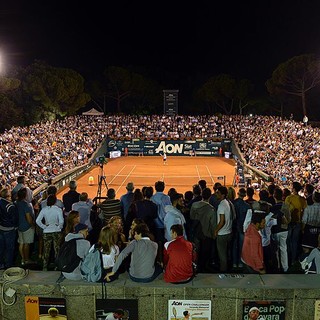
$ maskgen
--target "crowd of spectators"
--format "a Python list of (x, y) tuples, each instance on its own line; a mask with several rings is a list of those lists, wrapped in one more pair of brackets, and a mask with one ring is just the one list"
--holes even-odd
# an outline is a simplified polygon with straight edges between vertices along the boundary
[[(70, 181), (69, 190), (63, 196), (63, 201), (57, 199), (53, 185), (47, 187), (47, 199), (29, 203), (26, 199), (27, 186), (18, 183), (17, 200), (13, 200), (14, 193), (8, 188), (1, 189), (0, 202), (1, 215), (0, 224), (0, 269), (19, 264), (24, 265), (36, 264), (46, 271), (56, 267), (52, 264), (63, 242), (75, 238), (86, 239), (82, 246), (77, 247), (83, 258), (96, 247), (102, 251), (104, 266), (103, 278), (107, 281), (115, 281), (121, 273), (128, 271), (131, 279), (138, 282), (150, 282), (163, 272), (165, 281), (175, 283), (189, 282), (194, 276), (196, 263), (198, 273), (234, 272), (253, 273), (320, 273), (320, 192), (313, 190), (311, 197), (309, 193), (310, 185), (303, 186), (298, 182), (292, 182), (289, 195), (284, 194), (283, 189), (272, 183), (257, 193), (252, 187), (240, 188), (236, 194), (234, 187), (224, 187), (217, 181), (212, 190), (206, 187), (205, 181), (201, 180), (182, 195), (178, 189), (165, 190), (164, 181), (156, 181), (154, 185), (135, 189), (133, 181), (128, 183), (126, 194), (117, 197), (113, 188), (107, 195), (107, 200), (116, 201), (120, 205), (118, 210), (91, 201), (85, 192), (77, 193), (76, 181)], [(82, 280), (81, 261), (76, 272), (62, 273), (67, 279)], [(69, 213), (66, 209), (69, 204), (72, 209)], [(32, 261), (31, 257), (39, 257)], [(15, 246), (18, 239), (19, 247)], [(124, 211), (128, 207), (126, 216)], [(130, 199), (125, 196), (132, 195)]]
[(205, 116), (180, 116), (152, 115), (146, 116), (113, 115), (104, 117), (95, 117), (75, 116), (60, 120), (40, 123), (27, 127), (14, 127), (0, 135), (0, 185), (13, 185), (18, 175), (25, 175), (31, 190), (55, 176), (79, 165), (86, 163), (94, 151), (104, 138), (120, 139), (190, 139), (203, 138), (207, 139), (232, 138), (236, 141), (249, 164), (273, 177), (277, 184), (286, 186), (289, 181), (297, 180), (303, 183), (310, 183), (316, 186), (320, 184), (319, 175), (320, 170), (319, 149), (319, 137), (320, 129), (291, 120), (272, 116), (243, 116), (239, 115)]

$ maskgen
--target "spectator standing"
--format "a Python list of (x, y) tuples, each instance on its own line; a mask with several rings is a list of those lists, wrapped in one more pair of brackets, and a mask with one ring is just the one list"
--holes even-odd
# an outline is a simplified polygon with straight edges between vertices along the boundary
[(284, 204), (283, 199), (282, 201), (283, 195), (283, 191), (279, 188), (275, 188), (274, 193), (275, 204), (269, 210), (273, 213), (273, 217), (277, 220), (277, 224), (271, 228), (272, 235), (275, 241), (276, 249), (276, 253), (278, 264), (278, 269), (280, 269), (280, 265), (283, 272), (288, 272), (288, 254), (287, 243), (288, 229), (288, 225), (290, 221), (290, 213), (288, 205)]
[(124, 221), (125, 224), (129, 208), (133, 201), (133, 199), (134, 193), (133, 195), (134, 186), (133, 182), (129, 182), (126, 187), (127, 193), (121, 196), (120, 198), (122, 214), (122, 217)]
[[(49, 262), (51, 247), (52, 243), (54, 248), (55, 258), (58, 254), (60, 245), (61, 233), (63, 227), (64, 221), (63, 214), (61, 209), (55, 205), (56, 201), (56, 197), (53, 195), (49, 195), (47, 199), (47, 206), (41, 210), (36, 220), (37, 225), (43, 229), (44, 248), (43, 263), (43, 271), (47, 271)], [(43, 224), (42, 219), (45, 219)]]
[(207, 187), (207, 183), (206, 180), (202, 179), (201, 178), (198, 182), (199, 187), (200, 185), (201, 191)]
[(233, 219), (234, 219), (232, 210), (227, 198), (228, 191), (226, 187), (222, 186), (218, 188), (216, 193), (218, 198), (220, 201), (217, 211), (217, 220), (218, 224), (214, 232), (214, 236), (217, 237), (217, 248), (220, 264), (220, 271), (225, 273), (228, 269), (228, 260), (231, 260), (231, 253), (232, 231)]
[[(162, 248), (165, 241), (164, 232), (164, 219), (166, 214), (165, 207), (165, 206), (170, 205), (171, 205), (171, 201), (169, 196), (165, 194), (164, 195), (165, 183), (162, 181), (158, 181), (155, 183), (155, 187), (156, 193), (151, 197), (151, 201), (153, 201), (157, 206), (157, 217), (155, 220), (155, 226), (156, 230), (155, 237), (157, 242), (159, 246), (159, 248)], [(161, 252), (162, 254), (162, 249), (159, 249)]]
[(57, 199), (57, 187), (54, 185), (49, 185), (47, 188), (46, 193), (45, 191), (46, 197), (44, 194), (44, 197), (42, 201), (40, 203), (40, 209), (43, 209), (46, 205), (47, 207), (47, 198), (49, 195), (53, 195), (56, 197), (56, 201), (55, 205), (61, 209), (64, 213), (64, 206), (63, 202), (59, 199)]
[(133, 220), (133, 219), (137, 218), (143, 220), (147, 225), (150, 231), (154, 236), (155, 232), (155, 225), (154, 221), (157, 217), (157, 207), (155, 203), (151, 201), (151, 198), (153, 194), (153, 187), (146, 187), (145, 190), (144, 195), (144, 199), (136, 201), (134, 205), (134, 210), (131, 210), (129, 215), (128, 213), (128, 216), (127, 223), (131, 225)]
[(33, 263), (30, 259), (30, 244), (34, 243), (35, 227), (35, 221), (34, 212), (32, 207), (30, 203), (28, 203), (26, 199), (27, 195), (27, 189), (24, 187), (17, 192), (17, 200), (15, 203), (17, 207), (19, 217), (18, 232), (19, 251), (21, 256), (21, 265)]
[(75, 180), (71, 180), (69, 183), (69, 191), (64, 194), (63, 193), (62, 200), (64, 205), (66, 216), (72, 209), (72, 205), (77, 202), (79, 201), (80, 193), (76, 191), (77, 187), (77, 183)]
[(314, 186), (311, 184), (306, 184), (305, 187), (305, 192), (304, 192), (307, 203), (307, 205), (311, 205), (313, 204), (313, 200), (312, 198), (314, 190)]
[(235, 227), (233, 231), (233, 244), (232, 248), (233, 260), (233, 267), (235, 268), (237, 267), (242, 268), (243, 266), (241, 261), (241, 257), (242, 249), (244, 238), (244, 233), (243, 226), (247, 212), (250, 208), (250, 206), (247, 202), (243, 201), (246, 196), (246, 188), (240, 188), (238, 192), (238, 197), (234, 201), (234, 206), (236, 213)]
[(166, 282), (177, 283), (186, 283), (192, 280), (193, 276), (193, 262), (196, 259), (192, 243), (184, 239), (183, 234), (183, 228), (181, 224), (171, 225), (171, 238), (174, 240), (164, 243), (164, 257), (163, 261), (164, 267), (164, 279)]
[(171, 200), (172, 205), (168, 205), (165, 207), (166, 215), (164, 219), (165, 235), (165, 239), (168, 241), (172, 240), (171, 237), (171, 233), (170, 229), (172, 225), (177, 224), (181, 224), (183, 227), (183, 234), (186, 240), (185, 224), (186, 222), (184, 217), (179, 208), (183, 206), (183, 194), (177, 193), (176, 193), (172, 195)]
[(219, 203), (220, 202), (218, 198), (216, 193), (218, 189), (218, 188), (222, 186), (222, 184), (218, 182), (216, 182), (213, 187), (213, 193), (210, 198), (209, 201), (210, 204), (217, 210)]
[(247, 197), (245, 201), (249, 204), (252, 209), (253, 204), (257, 202), (254, 198), (254, 196), (255, 192), (253, 187), (247, 187), (246, 191), (247, 195)]
[(291, 221), (288, 230), (288, 234), (289, 252), (291, 264), (295, 263), (298, 259), (301, 252), (302, 228), (302, 218), (303, 212), (307, 205), (306, 200), (298, 193), (303, 189), (300, 183), (295, 180), (292, 184), (292, 194), (286, 197), (285, 202), (289, 207), (291, 215)]
[(303, 214), (302, 221), (302, 228), (303, 234), (302, 241), (302, 245), (305, 249), (309, 249), (309, 251), (317, 247), (318, 243), (318, 239), (320, 232), (320, 193), (316, 191), (313, 194), (313, 204), (306, 207)]
[(15, 245), (17, 236), (18, 218), (18, 212), (16, 207), (11, 201), (11, 193), (9, 188), (5, 188), (0, 191), (0, 270), (14, 266), (15, 252)]
[(92, 227), (90, 219), (90, 215), (93, 204), (92, 200), (88, 198), (88, 193), (84, 192), (82, 192), (79, 197), (79, 201), (75, 203), (72, 204), (72, 210), (77, 211), (79, 212), (80, 216), (80, 223), (84, 224), (88, 226), (89, 234), (92, 229)]
[(17, 199), (17, 194), (20, 189), (24, 187), (27, 190), (26, 201), (31, 204), (33, 197), (33, 193), (29, 187), (26, 184), (27, 179), (26, 178), (24, 175), (21, 175), (17, 177), (17, 183), (15, 187), (13, 188), (11, 193), (12, 201), (18, 200)]
[[(198, 258), (198, 272), (206, 272), (206, 263), (213, 259), (212, 252), (216, 251), (216, 244), (214, 235), (214, 231), (217, 226), (217, 214), (215, 208), (209, 204), (209, 200), (211, 196), (211, 191), (208, 187), (202, 190), (202, 200), (193, 203), (190, 213), (190, 218), (192, 222), (193, 228), (193, 236), (192, 240), (197, 248)], [(214, 249), (212, 248), (214, 245)]]
[(116, 199), (116, 194), (115, 189), (111, 188), (109, 188), (107, 192), (107, 199), (100, 203), (98, 206), (100, 209), (100, 216), (104, 222), (104, 225), (106, 225), (111, 217), (115, 216), (119, 216), (121, 219), (121, 204), (119, 199)]

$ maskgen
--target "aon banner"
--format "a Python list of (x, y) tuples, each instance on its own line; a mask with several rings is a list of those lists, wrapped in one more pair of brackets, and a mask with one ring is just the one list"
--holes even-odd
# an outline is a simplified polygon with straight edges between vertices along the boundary
[(131, 155), (138, 155), (151, 156), (165, 153), (176, 156), (223, 156), (227, 153), (231, 154), (231, 139), (211, 140), (204, 139), (186, 140), (143, 140), (139, 139), (125, 140), (119, 140), (107, 139), (107, 153), (109, 154), (115, 151), (120, 151), (122, 156)]

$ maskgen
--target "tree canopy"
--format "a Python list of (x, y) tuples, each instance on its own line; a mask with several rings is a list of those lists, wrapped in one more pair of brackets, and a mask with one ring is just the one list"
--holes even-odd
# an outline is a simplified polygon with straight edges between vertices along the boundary
[(303, 115), (307, 115), (306, 93), (312, 89), (320, 83), (320, 61), (314, 54), (303, 54), (305, 55), (296, 56), (281, 64), (273, 71), (271, 79), (267, 80), (266, 85), (268, 92), (273, 96), (281, 98), (281, 95), (293, 95), (301, 98), (301, 102)]

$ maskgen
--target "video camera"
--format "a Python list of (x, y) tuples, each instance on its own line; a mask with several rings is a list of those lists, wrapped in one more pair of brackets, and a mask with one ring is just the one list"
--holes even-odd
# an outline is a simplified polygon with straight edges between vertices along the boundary
[(96, 163), (100, 165), (101, 166), (102, 166), (107, 163), (106, 157), (103, 155), (100, 156), (96, 158)]

